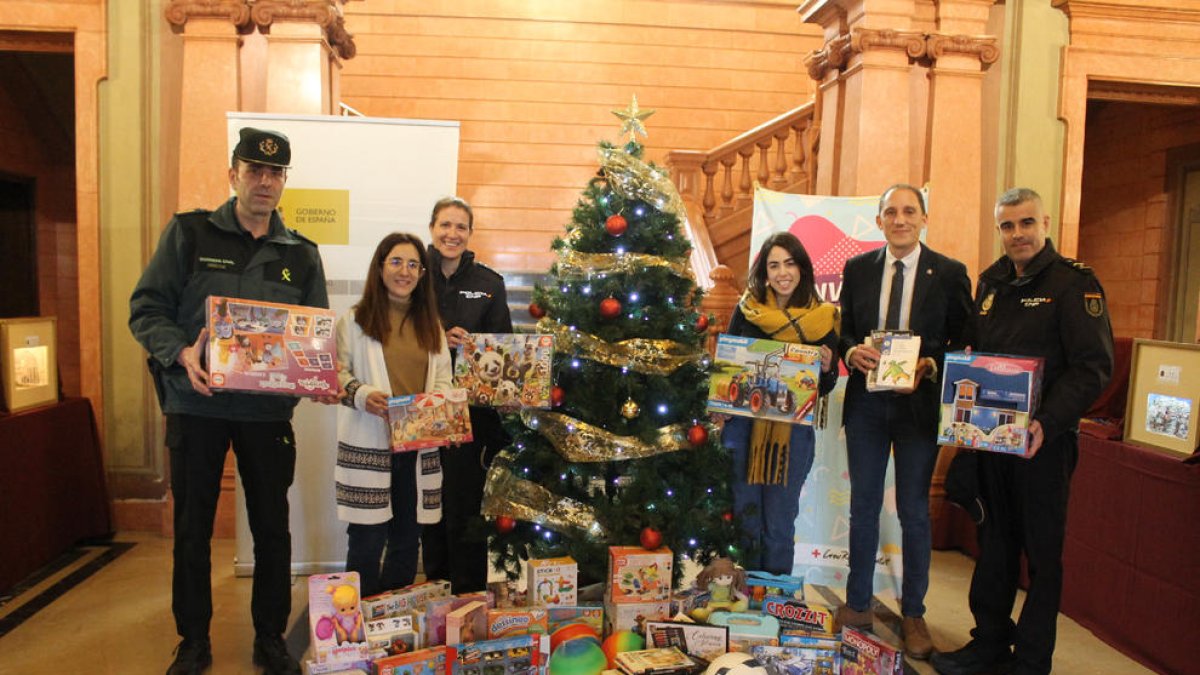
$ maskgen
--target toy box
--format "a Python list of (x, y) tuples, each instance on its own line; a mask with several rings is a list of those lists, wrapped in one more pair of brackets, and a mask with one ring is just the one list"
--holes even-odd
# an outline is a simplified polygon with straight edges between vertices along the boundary
[(902, 675), (904, 671), (902, 652), (868, 632), (846, 626), (842, 628), (841, 673), (845, 675)]
[(918, 361), (920, 357), (921, 337), (908, 331), (872, 331), (868, 343), (879, 351), (880, 355), (877, 367), (866, 374), (866, 387), (868, 391), (878, 391), (904, 389), (911, 389), (914, 385)]
[(365, 636), (365, 620), (359, 597), (359, 576), (357, 572), (311, 575), (308, 580), (309, 604), (309, 616), (314, 656), (318, 663), (365, 659), (368, 655), (368, 647)]
[(768, 673), (775, 675), (837, 675), (841, 673), (839, 647), (824, 647), (793, 645), (791, 646), (756, 646), (751, 649), (751, 655), (765, 667)]
[(410, 652), (422, 647), (420, 636), (412, 615), (404, 615), (369, 621), (365, 624), (365, 633), (369, 651), (373, 655), (391, 655)]
[(710, 661), (728, 651), (728, 627), (683, 622), (647, 620), (644, 625), (646, 645), (651, 648), (676, 647), (688, 654)]
[(471, 441), (473, 437), (468, 409), (466, 389), (453, 389), (446, 392), (429, 392), (388, 398), (388, 414), (391, 431), (391, 442), (393, 451), (398, 452), (443, 446)]
[(1024, 454), (1027, 447), (1027, 430), (1039, 402), (1043, 362), (1040, 358), (978, 353), (967, 354), (956, 352), (945, 354), (938, 443), (1011, 454)]
[(769, 615), (735, 612), (717, 612), (708, 617), (711, 625), (727, 626), (729, 630), (729, 651), (738, 651), (749, 652), (750, 648), (757, 645), (778, 645), (778, 640), (780, 627), (777, 619)]
[(516, 635), (538, 633), (548, 633), (548, 627), (546, 610), (542, 608), (527, 608), (523, 609), (489, 609), (486, 613), (486, 634), (488, 639), (493, 639)]
[(627, 603), (617, 604), (607, 603), (604, 608), (605, 634), (610, 635), (621, 630), (628, 630), (644, 635), (644, 623), (649, 620), (666, 620), (669, 616), (670, 603), (666, 601), (659, 602)]
[(764, 598), (769, 595), (779, 595), (802, 601), (805, 599), (804, 578), (790, 575), (774, 574), (763, 571), (746, 571), (746, 582), (749, 608), (754, 610), (761, 609)]
[(430, 598), (425, 604), (426, 631), (429, 645), (444, 645), (446, 641), (446, 616), (452, 611), (474, 601), (481, 601), (486, 603), (489, 608), (492, 606), (491, 593), (476, 593), (438, 598)]
[(675, 646), (615, 653), (614, 661), (620, 671), (628, 675), (672, 675), (678, 673), (689, 673), (696, 669), (699, 664)]
[(544, 670), (548, 660), (549, 638), (545, 635), (521, 635), (500, 639), (450, 645), (447, 649), (447, 675), (537, 675)]
[(609, 553), (608, 586), (609, 602), (615, 604), (666, 601), (670, 599), (672, 576), (673, 555), (669, 548), (664, 547), (654, 550), (648, 550), (640, 546), (610, 546)]
[(809, 634), (831, 636), (835, 635), (833, 612), (827, 607), (815, 604), (810, 604), (784, 596), (767, 596), (764, 600), (761, 610), (763, 614), (773, 616), (777, 619), (782, 629), (801, 631)]
[(374, 665), (376, 675), (444, 675), (447, 668), (447, 648), (443, 646), (436, 646), (407, 653), (394, 655), (376, 659)]
[(304, 669), (307, 675), (369, 675), (374, 672), (371, 661), (367, 658), (341, 661), (321, 662), (314, 660), (307, 660), (304, 665)]
[(472, 601), (452, 611), (446, 615), (446, 638), (447, 644), (471, 642), (485, 639), (487, 634), (487, 607), (485, 602), (477, 601)]
[(596, 606), (589, 606), (577, 605), (575, 606), (556, 606), (546, 607), (547, 617), (547, 632), (552, 633), (565, 625), (577, 623), (584, 624), (592, 628), (598, 635), (602, 635), (604, 630), (604, 611), (602, 607)]
[(817, 398), (821, 364), (819, 347), (720, 334), (716, 346), (714, 372), (710, 380), (708, 410), (726, 414), (783, 421), (794, 424), (812, 425), (812, 415)]
[(554, 336), (544, 334), (510, 334), (472, 333), (466, 342), (458, 347), (454, 373), (454, 386), (468, 389), (469, 402), (473, 405), (503, 408), (550, 408), (551, 365), (554, 348)]
[(339, 391), (336, 366), (335, 311), (325, 309), (216, 296), (209, 296), (207, 306), (208, 339), (205, 352), (209, 374), (209, 387), (215, 391), (234, 391), (302, 396), (319, 396), (335, 394)]
[(671, 609), (671, 615), (674, 616), (681, 614), (688, 615), (695, 609), (699, 607), (706, 607), (711, 599), (711, 592), (692, 587), (673, 592), (670, 605)]
[(418, 609), (431, 599), (450, 597), (450, 585), (448, 581), (435, 580), (421, 583), (367, 597), (362, 600), (363, 611), (367, 620), (374, 620), (397, 615), (404, 612)]
[(530, 606), (540, 606), (575, 605), (577, 601), (577, 589), (578, 567), (575, 561), (569, 557), (544, 559), (530, 559), (527, 564), (527, 601)]

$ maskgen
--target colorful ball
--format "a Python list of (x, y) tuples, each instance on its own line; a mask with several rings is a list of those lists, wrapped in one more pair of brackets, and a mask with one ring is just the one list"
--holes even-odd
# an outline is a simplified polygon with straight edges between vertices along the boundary
[(563, 626), (554, 631), (550, 637), (550, 644), (552, 654), (562, 643), (579, 638), (590, 638), (598, 642), (600, 639), (594, 628), (586, 624), (580, 623), (571, 623)]
[(615, 659), (616, 653), (641, 650), (645, 648), (645, 641), (643, 637), (628, 630), (622, 630), (614, 633), (604, 640), (602, 647), (608, 661), (608, 668), (616, 669)]
[(597, 640), (592, 638), (584, 637), (563, 642), (551, 655), (549, 661), (549, 674), (554, 675), (596, 675), (606, 669), (607, 661), (605, 654)]

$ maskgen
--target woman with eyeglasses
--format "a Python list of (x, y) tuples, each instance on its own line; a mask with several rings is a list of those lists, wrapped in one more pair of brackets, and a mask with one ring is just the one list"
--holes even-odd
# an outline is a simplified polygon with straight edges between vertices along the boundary
[[(444, 519), (441, 523), (425, 527), (422, 536), (424, 570), (427, 578), (449, 580), (455, 593), (483, 591), (487, 581), (487, 548), (482, 533), (480, 510), (486, 468), (493, 456), (510, 442), (493, 408), (470, 406), (470, 417), (474, 440), (470, 443), (443, 448), (441, 452), (447, 487), (443, 492)], [(503, 277), (478, 261), (467, 247), (473, 231), (473, 210), (466, 201), (458, 197), (444, 197), (433, 206), (429, 227), (432, 242), (428, 252), (440, 317), (452, 350), (465, 342), (471, 333), (509, 333), (513, 331)]]
[(437, 459), (438, 449), (392, 453), (386, 400), (391, 396), (448, 390), (451, 385), (451, 356), (439, 318), (423, 242), (412, 234), (391, 233), (379, 243), (371, 260), (361, 300), (336, 325), (340, 383), (347, 393), (338, 417), (338, 448), (335, 475), (338, 518), (347, 522), (349, 539), (346, 569), (360, 573), (362, 597), (412, 584), (416, 574), (421, 525), (437, 522), (441, 516), (436, 497), (442, 486)]

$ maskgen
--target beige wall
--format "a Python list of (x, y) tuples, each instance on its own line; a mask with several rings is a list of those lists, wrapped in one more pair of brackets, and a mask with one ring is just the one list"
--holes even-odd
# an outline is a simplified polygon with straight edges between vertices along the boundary
[(508, 0), (446, 0), (440, 1), (374, 0), (347, 5), (347, 27), (355, 36), (359, 55), (345, 63), (341, 81), (342, 100), (365, 114), (375, 116), (460, 120), (459, 193), (475, 205), (480, 228), (471, 243), (484, 259), (503, 269), (546, 270), (550, 264), (549, 243), (570, 219), (570, 211), (596, 168), (595, 145), (601, 139), (616, 140), (617, 120), (608, 111), (627, 106), (635, 93), (641, 107), (659, 110), (648, 122), (647, 155), (660, 164), (667, 150), (711, 148), (810, 99), (813, 85), (803, 69), (802, 56), (821, 45), (815, 27), (803, 25), (792, 1), (648, 0)]

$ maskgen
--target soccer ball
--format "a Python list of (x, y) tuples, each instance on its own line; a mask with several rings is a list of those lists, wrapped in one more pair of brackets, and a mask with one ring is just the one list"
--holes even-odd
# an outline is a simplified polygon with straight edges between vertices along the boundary
[(769, 675), (767, 670), (762, 663), (749, 654), (742, 652), (731, 652), (722, 655), (712, 661), (706, 671), (704, 675)]

